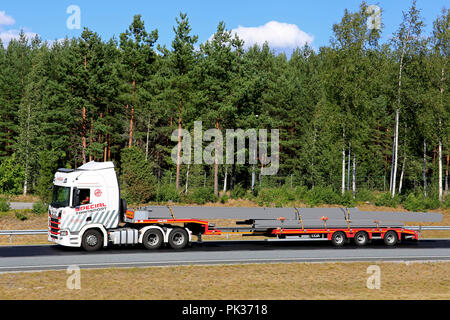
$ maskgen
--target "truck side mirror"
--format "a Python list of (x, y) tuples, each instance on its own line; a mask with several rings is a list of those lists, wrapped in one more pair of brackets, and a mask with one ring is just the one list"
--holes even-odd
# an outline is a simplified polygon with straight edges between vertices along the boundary
[(73, 188), (73, 194), (72, 207), (76, 207), (80, 205), (80, 191), (77, 187)]

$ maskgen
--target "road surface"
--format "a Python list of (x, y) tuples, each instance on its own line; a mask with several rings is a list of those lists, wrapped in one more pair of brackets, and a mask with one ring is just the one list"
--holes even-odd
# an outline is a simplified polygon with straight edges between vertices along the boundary
[(140, 246), (114, 247), (104, 249), (98, 252), (89, 253), (77, 248), (70, 248), (56, 245), (12, 246), (0, 246), (0, 272), (65, 269), (72, 264), (82, 268), (136, 267), (177, 265), (263, 263), (300, 262), (385, 261), (450, 261), (450, 239), (427, 239), (414, 243), (406, 242), (394, 248), (385, 247), (383, 243), (377, 242), (365, 247), (361, 248), (350, 245), (340, 248), (332, 247), (329, 242), (317, 241), (256, 240), (248, 241), (208, 241), (201, 244), (193, 243), (191, 247), (178, 251), (168, 248), (161, 249), (156, 251), (148, 251)]

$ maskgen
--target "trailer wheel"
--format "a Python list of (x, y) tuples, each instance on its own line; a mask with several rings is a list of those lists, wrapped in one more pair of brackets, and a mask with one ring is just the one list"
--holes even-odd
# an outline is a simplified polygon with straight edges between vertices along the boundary
[(331, 240), (333, 245), (339, 247), (343, 246), (344, 245), (346, 241), (346, 237), (345, 233), (341, 231), (336, 231), (338, 232), (333, 233)]
[(183, 229), (181, 228), (175, 228), (170, 232), (169, 237), (169, 242), (170, 246), (174, 249), (181, 249), (185, 247), (189, 241), (187, 232)]
[(369, 241), (369, 237), (366, 231), (360, 231), (355, 234), (354, 239), (355, 244), (359, 246), (363, 246), (367, 245)]
[(82, 240), (82, 248), (87, 251), (96, 251), (100, 249), (103, 245), (103, 236), (101, 232), (97, 230), (93, 229), (91, 229), (86, 231), (83, 235)]
[(154, 250), (160, 248), (163, 242), (163, 235), (161, 231), (153, 228), (146, 231), (143, 236), (142, 241), (143, 244), (146, 249)]
[(384, 236), (384, 243), (388, 246), (395, 246), (398, 242), (398, 236), (396, 232), (392, 230), (386, 232)]

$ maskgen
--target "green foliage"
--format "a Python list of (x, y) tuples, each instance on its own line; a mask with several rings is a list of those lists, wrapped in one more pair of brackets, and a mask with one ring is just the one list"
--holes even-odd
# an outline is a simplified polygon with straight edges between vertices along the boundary
[(440, 203), (438, 199), (434, 197), (429, 197), (425, 198), (423, 194), (421, 194), (415, 195), (414, 193), (410, 193), (402, 203), (405, 208), (410, 211), (420, 212), (435, 209), (440, 207)]
[[(158, 33), (155, 28), (150, 31), (140, 15), (135, 15), (129, 27), (116, 38), (106, 40), (87, 28), (78, 37), (45, 45), (38, 38), (28, 39), (23, 32), (6, 47), (0, 46), (0, 193), (21, 194), (25, 185), (47, 202), (54, 173), (58, 166), (75, 168), (88, 161), (113, 161), (118, 165), (123, 193), (130, 202), (189, 200), (199, 186), (215, 187), (216, 193), (226, 174), (234, 187), (230, 192), (230, 198), (247, 198), (263, 204), (283, 205), (292, 201), (303, 201), (310, 205), (327, 204), (351, 205), (359, 201), (375, 202), (381, 205), (399, 205), (399, 198), (390, 199), (388, 193), (375, 198), (372, 191), (388, 189), (389, 174), (392, 164), (392, 144), (396, 109), (400, 109), (398, 169), (404, 171), (402, 192), (408, 195), (422, 178), (423, 142), (427, 143), (425, 174), (431, 191), (437, 183), (437, 161), (429, 161), (441, 141), (444, 159), (448, 154), (450, 125), (448, 67), (448, 32), (449, 10), (443, 10), (435, 21), (429, 39), (424, 33), (423, 22), (415, 2), (406, 13), (391, 42), (379, 45), (380, 30), (367, 28), (367, 4), (363, 2), (355, 11), (345, 10), (340, 20), (329, 28), (333, 31), (330, 43), (314, 51), (308, 44), (288, 54), (275, 52), (267, 44), (248, 47), (220, 22), (213, 36), (205, 43), (198, 45), (187, 15), (182, 12), (176, 19), (171, 47), (157, 46)], [(171, 151), (175, 144), (169, 137), (180, 121), (182, 128), (191, 131), (196, 120), (203, 121), (203, 130), (219, 127), (223, 132), (227, 129), (280, 129), (279, 173), (275, 177), (262, 176), (252, 195), (249, 191), (252, 171), (250, 165), (190, 165), (189, 194), (183, 194), (159, 178), (159, 188), (153, 175), (160, 177), (174, 171), (175, 165), (171, 159)], [(343, 154), (356, 156), (356, 199), (341, 191)], [(420, 195), (405, 199), (407, 206), (415, 207)], [(135, 146), (146, 153), (129, 151), (128, 146)], [(399, 70), (402, 70), (402, 85), (399, 89)], [(182, 163), (180, 173), (185, 174), (187, 166)], [(260, 158), (255, 170), (262, 169)], [(246, 161), (250, 149), (245, 148)], [(203, 180), (207, 172), (210, 178)]]
[(24, 174), (24, 170), (22, 166), (17, 163), (16, 155), (12, 155), (12, 156), (5, 159), (3, 161), (0, 165), (0, 193), (7, 194), (19, 194), (23, 191)]
[(239, 199), (244, 198), (246, 194), (246, 190), (243, 187), (241, 183), (237, 183), (233, 188), (230, 193), (230, 197), (233, 199)]
[(10, 211), (10, 204), (8, 200), (3, 198), (0, 198), (0, 212), (6, 212)]
[(28, 215), (27, 217), (26, 212), (25, 210), (15, 210), (15, 216), (18, 220), (23, 221), (24, 221), (28, 219)]
[(225, 194), (220, 197), (220, 202), (223, 204), (227, 203), (229, 199), (228, 195)]
[(305, 201), (309, 206), (314, 206), (322, 204), (336, 204), (340, 203), (341, 200), (339, 194), (334, 191), (333, 188), (329, 187), (316, 187), (308, 191)]
[(305, 197), (309, 190), (308, 189), (306, 186), (298, 186), (294, 188), (294, 192), (295, 192), (297, 200), (298, 199), (303, 199)]
[(58, 168), (58, 154), (52, 150), (48, 151), (44, 150), (39, 153), (39, 173), (38, 184), (36, 189), (37, 193), (43, 202), (50, 203), (51, 199), (52, 191), (51, 187), (53, 183), (55, 173)]
[(393, 199), (391, 193), (387, 192), (383, 192), (385, 193), (381, 193), (376, 199), (374, 203), (377, 206), (384, 206), (396, 208), (400, 203), (401, 200), (399, 196), (397, 194)]
[(121, 174), (121, 188), (124, 198), (131, 204), (139, 204), (147, 202), (155, 196), (157, 188), (156, 179), (153, 174), (151, 164), (146, 160), (142, 151), (136, 147), (131, 147), (123, 150), (121, 154), (122, 161)]
[(217, 202), (218, 198), (217, 197), (214, 193), (214, 191), (212, 188), (204, 187), (199, 187), (201, 188), (196, 188), (189, 196), (189, 197), (194, 203), (199, 204), (204, 204), (210, 202)]
[(158, 189), (156, 192), (154, 200), (158, 202), (169, 202), (167, 201), (179, 202), (181, 199), (179, 194), (174, 185), (164, 184), (162, 184)]
[(375, 197), (372, 191), (369, 191), (371, 190), (360, 188), (362, 189), (358, 189), (356, 192), (355, 200), (358, 202), (362, 201), (365, 202), (373, 202), (375, 199)]
[(309, 190), (305, 187), (291, 188), (287, 186), (277, 188), (262, 188), (259, 192), (255, 200), (259, 205), (282, 207), (286, 206), (295, 201), (302, 201), (311, 206), (316, 206), (322, 204), (336, 204), (348, 207), (354, 206), (355, 201), (351, 192), (347, 192), (342, 196), (335, 191), (330, 187), (316, 187)]
[(449, 209), (450, 209), (450, 196), (447, 195), (444, 202), (443, 203), (443, 207)]
[(42, 201), (37, 201), (39, 202), (34, 203), (32, 208), (32, 212), (38, 215), (45, 214), (48, 210), (48, 204), (47, 204)]
[(261, 205), (270, 206), (281, 207), (288, 203), (288, 202), (296, 200), (295, 189), (286, 186), (279, 188), (262, 188), (260, 189), (256, 198), (257, 203)]
[(353, 196), (352, 192), (346, 192), (342, 195), (341, 195), (337, 204), (347, 207), (354, 207), (356, 202)]

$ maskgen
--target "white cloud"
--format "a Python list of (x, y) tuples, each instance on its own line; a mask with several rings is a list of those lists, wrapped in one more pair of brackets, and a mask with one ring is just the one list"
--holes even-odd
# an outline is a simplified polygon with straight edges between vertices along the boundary
[(245, 41), (245, 47), (247, 48), (255, 44), (262, 45), (266, 40), (271, 48), (284, 49), (292, 49), (303, 46), (307, 43), (311, 45), (314, 40), (314, 37), (299, 29), (298, 25), (274, 21), (271, 21), (261, 26), (255, 27), (246, 27), (240, 26), (232, 30), (233, 35), (236, 33), (239, 37)]
[[(21, 31), (16, 29), (10, 29), (12, 30), (0, 31), (0, 38), (5, 48), (8, 44), (11, 40), (15, 39), (19, 39)], [(27, 39), (30, 40), (36, 36), (38, 34), (33, 32), (23, 30), (25, 31), (23, 31)]]
[[(20, 38), (20, 36), (21, 30), (16, 29), (12, 29), (6, 30), (1, 26), (13, 25), (17, 22), (15, 20), (12, 16), (8, 16), (5, 11), (0, 11), (0, 39), (2, 42), (5, 48), (6, 48), (11, 40), (16, 39), (16, 40)], [(24, 28), (22, 29), (24, 33), (24, 34), (28, 40), (30, 40), (39, 34), (33, 32), (28, 28)]]
[(0, 11), (0, 25), (11, 25), (15, 24), (15, 19), (13, 17), (6, 15), (6, 12), (4, 11)]

